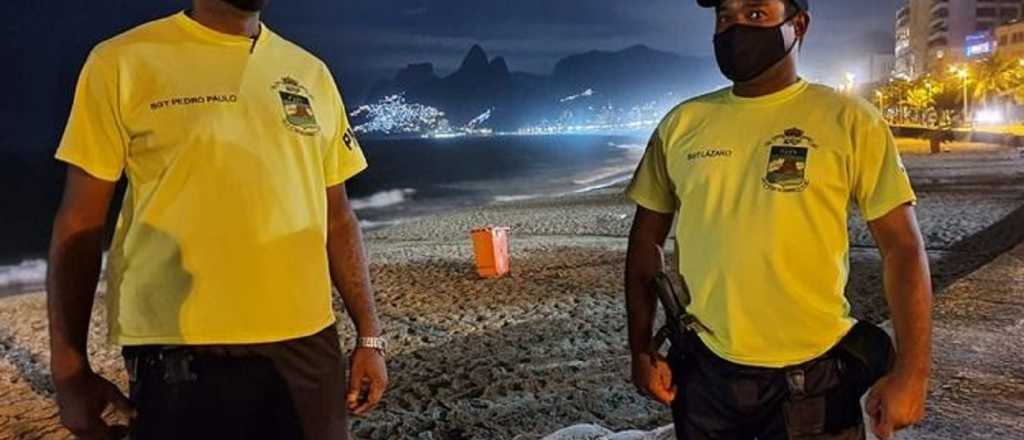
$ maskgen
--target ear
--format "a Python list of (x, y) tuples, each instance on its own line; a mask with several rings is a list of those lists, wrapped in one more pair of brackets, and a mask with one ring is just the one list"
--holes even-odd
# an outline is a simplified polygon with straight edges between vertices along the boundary
[(810, 29), (811, 19), (810, 12), (802, 11), (793, 18), (793, 22), (796, 36), (802, 43)]

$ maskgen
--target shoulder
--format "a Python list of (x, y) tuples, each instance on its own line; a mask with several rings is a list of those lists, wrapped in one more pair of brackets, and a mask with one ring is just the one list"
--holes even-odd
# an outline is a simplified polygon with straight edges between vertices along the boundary
[[(310, 88), (312, 93), (330, 97), (332, 102), (339, 102), (341, 98), (338, 84), (328, 64), (315, 54), (296, 43), (270, 30), (265, 28), (270, 34), (271, 41), (268, 48), (273, 51), (273, 63), (286, 63), (291, 74), (299, 78), (304, 78), (304, 84)], [(345, 104), (341, 104), (343, 112)]]
[(155, 43), (167, 42), (173, 33), (169, 32), (173, 26), (174, 14), (144, 23), (114, 36), (97, 44), (91, 52), (91, 57), (95, 59), (113, 62), (123, 57), (139, 46)]
[(285, 60), (292, 65), (301, 66), (312, 69), (317, 69), (325, 72), (329, 70), (325, 62), (312, 52), (283, 36), (265, 27), (264, 30), (270, 33), (274, 49)]
[(723, 88), (685, 100), (670, 110), (658, 125), (658, 133), (670, 132), (682, 125), (689, 124), (695, 119), (707, 114), (712, 109), (723, 103), (731, 88), (729, 87), (723, 87)]
[(330, 93), (337, 93), (337, 84), (329, 66), (325, 61), (307, 49), (269, 29), (264, 28), (270, 35), (271, 40), (268, 49), (273, 50), (273, 59), (278, 62), (287, 64), (288, 68), (295, 75), (306, 78), (310, 81), (310, 85), (318, 90), (330, 90)]
[(814, 105), (838, 111), (841, 118), (846, 122), (852, 124), (875, 123), (883, 122), (884, 118), (879, 110), (871, 103), (859, 96), (842, 93), (826, 85), (810, 83), (807, 89), (807, 98), (813, 101)]
[(666, 116), (666, 119), (676, 118), (688, 116), (693, 113), (705, 111), (709, 107), (721, 104), (730, 92), (731, 87), (725, 87), (720, 89), (688, 99), (675, 106)]

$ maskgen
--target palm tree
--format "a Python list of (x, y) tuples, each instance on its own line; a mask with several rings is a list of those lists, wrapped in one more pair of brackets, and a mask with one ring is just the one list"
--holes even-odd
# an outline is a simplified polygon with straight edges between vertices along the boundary
[(907, 96), (909, 92), (913, 87), (910, 81), (903, 79), (894, 79), (887, 84), (883, 89), (882, 93), (887, 103), (891, 106), (895, 107), (895, 122), (898, 124), (903, 124), (907, 122), (908, 113)]
[(1024, 59), (1020, 59), (1013, 63), (1013, 68), (1006, 74), (1006, 88), (1001, 95), (1011, 97), (1017, 105), (1024, 105)]
[(1019, 81), (1022, 68), (1020, 60), (1000, 56), (994, 56), (974, 63), (974, 74), (973, 97), (982, 103), (987, 105), (990, 98), (1003, 96), (1010, 92)]
[(935, 100), (935, 96), (943, 90), (942, 85), (934, 81), (928, 76), (924, 76), (915, 81), (910, 84), (902, 102), (913, 113), (915, 121), (922, 125), (930, 125), (927, 116), (930, 110), (934, 111)]
[(963, 113), (963, 95), (961, 87), (951, 87), (947, 85), (935, 90), (932, 96), (933, 100), (932, 108), (934, 109), (936, 119), (934, 125), (939, 126), (953, 126), (956, 120), (955, 116), (959, 114), (963, 118), (962, 121), (966, 122), (967, 115)]

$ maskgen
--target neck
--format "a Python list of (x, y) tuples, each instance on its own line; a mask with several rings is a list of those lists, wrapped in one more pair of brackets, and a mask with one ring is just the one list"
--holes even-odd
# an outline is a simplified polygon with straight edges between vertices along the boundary
[(260, 34), (260, 13), (240, 10), (221, 0), (194, 0), (193, 9), (189, 12), (189, 16), (204, 26), (224, 33), (254, 38)]
[(791, 55), (786, 57), (774, 66), (756, 78), (747, 82), (735, 83), (733, 87), (733, 92), (736, 96), (745, 97), (756, 97), (763, 96), (778, 92), (798, 82), (800, 78), (797, 73), (795, 57)]

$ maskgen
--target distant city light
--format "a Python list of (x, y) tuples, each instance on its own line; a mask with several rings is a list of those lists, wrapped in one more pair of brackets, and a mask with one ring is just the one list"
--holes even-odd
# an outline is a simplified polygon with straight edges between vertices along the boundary
[(433, 131), (445, 131), (449, 129), (449, 122), (445, 117), (445, 113), (436, 108), (414, 103), (407, 103), (403, 95), (399, 94), (385, 97), (375, 104), (364, 105), (351, 112), (350, 116), (353, 120), (365, 121), (352, 127), (356, 133), (393, 134), (400, 134), (421, 133)]
[(594, 95), (594, 89), (589, 88), (584, 91), (578, 94), (572, 95), (561, 99), (560, 102), (564, 103), (578, 99), (584, 97), (589, 97)]
[(481, 127), (486, 121), (490, 119), (493, 109), (490, 109), (485, 112), (479, 115), (466, 124), (466, 129), (477, 129)]
[(599, 105), (588, 105), (583, 108), (569, 106), (568, 103), (577, 99), (582, 96), (589, 96), (595, 94), (591, 88), (586, 91), (561, 102), (567, 103), (566, 108), (558, 118), (554, 120), (545, 119), (517, 130), (514, 134), (529, 135), (566, 134), (578, 134), (644, 130), (653, 128), (676, 101), (672, 93), (667, 94), (664, 99), (651, 101), (630, 107), (617, 107), (611, 104)]
[(603, 133), (645, 130), (654, 128), (671, 106), (678, 103), (674, 93), (667, 93), (664, 97), (629, 107), (620, 107), (607, 103), (602, 104), (589, 99), (581, 102), (582, 98), (597, 96), (591, 87), (583, 91), (560, 100), (564, 106), (557, 118), (545, 118), (509, 132), (497, 132), (483, 125), (492, 119), (494, 109), (488, 109), (462, 126), (452, 126), (446, 117), (446, 113), (440, 109), (407, 101), (403, 94), (384, 97), (376, 103), (361, 106), (350, 113), (354, 131), (361, 134), (390, 135), (416, 135), (426, 138), (452, 138), (468, 136), (573, 134)]

